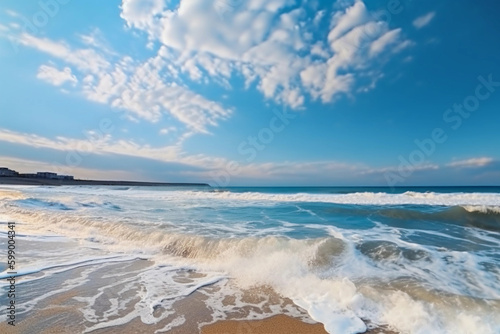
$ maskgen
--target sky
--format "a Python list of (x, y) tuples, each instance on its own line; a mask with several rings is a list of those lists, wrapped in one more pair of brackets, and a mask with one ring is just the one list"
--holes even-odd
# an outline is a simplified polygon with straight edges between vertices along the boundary
[(24, 172), (49, 171), (73, 175), (77, 178), (177, 182), (206, 182), (213, 186), (310, 185), (327, 186), (500, 185), (500, 5), (499, 1), (373, 0), (304, 1), (300, 0), (85, 0), (49, 0), (31, 1), (2, 0), (0, 8), (0, 165)]

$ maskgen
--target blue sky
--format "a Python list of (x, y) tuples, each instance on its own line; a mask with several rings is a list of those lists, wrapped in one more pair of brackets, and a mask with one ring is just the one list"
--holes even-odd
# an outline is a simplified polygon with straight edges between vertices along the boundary
[(0, 6), (0, 164), (25, 172), (45, 170), (71, 174), (81, 178), (149, 180), (179, 182), (207, 182), (215, 186), (242, 185), (500, 185), (500, 42), (500, 5), (495, 1), (428, 1), (390, 0), (382, 1), (218, 0), (210, 1), (192, 0), (168, 1), (158, 0), (88, 1), (54, 0), (26, 1), (3, 0)]

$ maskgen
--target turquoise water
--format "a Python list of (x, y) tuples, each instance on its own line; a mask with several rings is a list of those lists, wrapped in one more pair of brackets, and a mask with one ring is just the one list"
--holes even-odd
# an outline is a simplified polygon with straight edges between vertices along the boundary
[[(27, 267), (50, 278), (54, 263), (64, 266), (75, 266), (74, 259), (90, 257), (102, 262), (102, 256), (122, 256), (124, 261), (134, 257), (148, 258), (157, 265), (140, 275), (158, 278), (158, 272), (169, 266), (196, 270), (207, 276), (199, 286), (218, 285), (221, 295), (210, 299), (210, 307), (219, 318), (228, 312), (220, 302), (227, 295), (256, 286), (269, 286), (282, 296), (290, 298), (331, 333), (360, 333), (367, 329), (365, 323), (388, 326), (397, 331), (413, 333), (500, 333), (500, 211), (500, 187), (423, 187), (401, 188), (298, 187), (168, 188), (126, 187), (3, 187), (0, 191), (2, 220), (17, 220), (26, 235), (40, 242), (52, 242), (55, 235), (79, 243), (80, 247), (67, 249), (67, 258), (57, 258), (42, 248)], [(160, 288), (149, 279), (136, 282), (158, 294), (169, 294), (168, 284), (175, 284), (175, 290), (190, 291), (188, 287), (170, 281)], [(146, 308), (135, 311), (141, 320), (158, 301), (142, 296)], [(272, 312), (285, 313), (290, 311), (281, 309)], [(101, 319), (100, 326), (108, 322)]]

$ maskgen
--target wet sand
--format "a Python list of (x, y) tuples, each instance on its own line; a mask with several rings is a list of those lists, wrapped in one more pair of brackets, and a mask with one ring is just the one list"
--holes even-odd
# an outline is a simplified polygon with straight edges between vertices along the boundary
[[(154, 324), (144, 324), (139, 317), (135, 317), (124, 323), (98, 329), (99, 322), (89, 322), (84, 316), (81, 308), (84, 304), (77, 297), (94, 295), (99, 288), (110, 283), (111, 278), (106, 279), (103, 274), (111, 274), (119, 272), (123, 275), (132, 277), (138, 270), (142, 270), (152, 265), (152, 262), (145, 260), (135, 260), (128, 263), (119, 263), (93, 273), (86, 284), (50, 296), (38, 302), (34, 308), (28, 312), (18, 315), (15, 327), (8, 325), (6, 321), (0, 321), (0, 333), (47, 334), (58, 333), (65, 334), (85, 333), (104, 334), (155, 333), (186, 334), (301, 334), (327, 334), (322, 323), (314, 323), (305, 312), (301, 311), (303, 318), (297, 318), (282, 314), (265, 318), (265, 314), (270, 311), (265, 307), (259, 310), (252, 306), (259, 305), (264, 294), (272, 304), (293, 305), (291, 300), (280, 296), (269, 287), (262, 287), (244, 291), (243, 301), (248, 302), (250, 306), (240, 309), (263, 314), (263, 320), (241, 320), (246, 312), (226, 313), (227, 320), (213, 322), (212, 311), (206, 306), (207, 298), (218, 288), (211, 286), (207, 286), (174, 303), (175, 314), (168, 316)], [(20, 296), (25, 289), (35, 289), (38, 295), (58, 288), (66, 279), (79, 277), (89, 267), (81, 267), (56, 275), (51, 278), (18, 285)], [(123, 286), (119, 285), (97, 299), (95, 311), (97, 316), (109, 310), (108, 299), (114, 297)], [(116, 317), (108, 318), (109, 322), (132, 312), (136, 302), (132, 302), (125, 308), (117, 311)], [(397, 334), (382, 328), (365, 332), (372, 334), (382, 333)], [(234, 305), (234, 296), (226, 296), (224, 304)], [(158, 307), (152, 315), (156, 317), (167, 310)], [(194, 271), (183, 278), (188, 280), (190, 275), (199, 275)], [(183, 324), (174, 325), (180, 318), (184, 319)], [(129, 293), (138, 294), (134, 289)]]
[[(262, 320), (244, 321), (230, 320), (222, 321), (202, 327), (201, 334), (285, 334), (328, 334), (321, 323), (311, 324), (303, 322), (299, 319), (290, 317), (285, 315), (278, 315)], [(369, 329), (363, 334), (400, 334), (385, 327), (374, 327)]]
[(278, 315), (267, 319), (262, 320), (244, 321), (234, 321), (230, 320), (226, 321), (222, 321), (203, 327), (200, 334), (241, 334), (245, 333), (252, 334), (267, 334), (271, 333), (276, 334), (328, 334), (324, 329), (323, 324), (311, 324), (305, 323), (298, 319), (282, 315)]

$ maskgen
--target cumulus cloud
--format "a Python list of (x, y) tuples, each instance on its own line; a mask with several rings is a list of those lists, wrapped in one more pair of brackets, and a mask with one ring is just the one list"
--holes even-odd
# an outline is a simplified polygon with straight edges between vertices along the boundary
[(46, 65), (40, 66), (37, 74), (37, 78), (38, 78), (52, 84), (52, 85), (59, 86), (63, 85), (65, 82), (69, 82), (75, 85), (78, 81), (75, 75), (73, 75), (71, 69), (68, 67), (66, 67), (61, 71), (54, 67)]
[(115, 64), (113, 70), (96, 77), (88, 75), (84, 81), (84, 92), (91, 99), (98, 102), (109, 104), (113, 107), (128, 110), (136, 116), (156, 123), (164, 113), (168, 113), (194, 131), (208, 134), (208, 126), (217, 126), (219, 120), (229, 117), (231, 111), (222, 107), (220, 104), (207, 99), (172, 80), (165, 79), (160, 73), (168, 67), (168, 62), (160, 57), (154, 57), (143, 63), (136, 64), (129, 58), (124, 58)]
[[(244, 78), (245, 88), (256, 87), (265, 98), (295, 108), (301, 108), (308, 98), (328, 103), (343, 95), (351, 96), (355, 93), (372, 89), (382, 76), (381, 63), (374, 59), (383, 55), (390, 55), (413, 44), (405, 39), (401, 28), (390, 29), (388, 24), (369, 12), (363, 1), (357, 0), (350, 4), (317, 14), (316, 9), (293, 0), (256, 0), (223, 2), (232, 15), (221, 15), (221, 6), (202, 0), (181, 0), (177, 2), (166, 2), (162, 0), (122, 0), (121, 16), (129, 28), (144, 31), (152, 42), (157, 42), (160, 46), (153, 57), (141, 62), (114, 53), (107, 47), (101, 32), (97, 30), (79, 37), (88, 47), (75, 49), (63, 41), (56, 41), (23, 33), (19, 34), (19, 43), (46, 53), (66, 63), (64, 73), (57, 73), (46, 68), (40, 70), (39, 78), (59, 84), (69, 81), (79, 83), (84, 95), (89, 99), (127, 112), (129, 119), (159, 122), (166, 113), (184, 124), (190, 131), (205, 133), (231, 115), (231, 109), (209, 100), (189, 89), (185, 78), (202, 84), (216, 84), (230, 90), (233, 77)], [(318, 23), (329, 19), (330, 25), (328, 34), (318, 34)], [(382, 57), (385, 61), (391, 57)]]
[(154, 29), (155, 16), (161, 13), (164, 7), (164, 0), (130, 0), (128, 1), (123, 1), (121, 8), (121, 16), (127, 23), (128, 27), (135, 27), (141, 29)]
[[(148, 45), (159, 46), (151, 58), (139, 61), (111, 51), (99, 30), (79, 36), (85, 47), (76, 49), (65, 42), (19, 33), (19, 43), (45, 53), (66, 64), (63, 71), (44, 65), (39, 69), (39, 78), (60, 85), (67, 82), (77, 85), (87, 99), (125, 111), (129, 119), (158, 122), (167, 115), (184, 125), (175, 132), (179, 137), (176, 145), (165, 147), (151, 147), (131, 141), (106, 139), (96, 153), (101, 155), (115, 153), (165, 161), (181, 159), (183, 163), (207, 166), (212, 169), (223, 168), (227, 160), (200, 155), (190, 156), (181, 154), (180, 143), (197, 133), (208, 133), (223, 120), (231, 116), (232, 110), (189, 89), (189, 80), (202, 84), (217, 84), (229, 90), (236, 77), (244, 79), (245, 88), (256, 87), (265, 98), (296, 108), (301, 108), (308, 98), (328, 103), (344, 95), (350, 96), (356, 92), (373, 89), (378, 79), (383, 77), (381, 59), (389, 59), (394, 53), (412, 45), (401, 29), (391, 27), (368, 10), (363, 1), (346, 2), (318, 14), (316, 8), (300, 3), (296, 0), (218, 0), (214, 2), (201, 0), (182, 0), (174, 2), (159, 0), (122, 0), (121, 16), (129, 29), (142, 30), (149, 38)], [(54, 139), (1, 130), (0, 140), (21, 144), (60, 150), (69, 150), (86, 142), (77, 139), (61, 137)], [(272, 171), (290, 168), (261, 164), (250, 168), (257, 174), (259, 170), (275, 176)], [(331, 163), (319, 164), (313, 168), (334, 171)], [(329, 24), (325, 33), (317, 26)], [(167, 126), (159, 134), (172, 133)], [(293, 164), (294, 169), (303, 167)]]
[[(218, 125), (218, 121), (229, 117), (231, 110), (223, 107), (218, 103), (211, 101), (192, 91), (174, 80), (176, 75), (171, 66), (171, 61), (158, 55), (143, 62), (137, 62), (128, 57), (105, 57), (92, 48), (80, 49), (72, 48), (65, 43), (37, 37), (25, 33), (21, 35), (20, 42), (25, 45), (46, 53), (76, 67), (79, 73), (73, 73), (71, 68), (67, 67), (61, 72), (52, 67), (44, 65), (39, 69), (38, 78), (59, 85), (69, 80), (74, 84), (80, 81), (83, 94), (89, 99), (96, 102), (110, 105), (112, 107), (127, 111), (131, 115), (130, 119), (142, 119), (152, 122), (158, 122), (164, 114), (169, 114), (193, 131), (201, 133), (209, 133), (208, 127)], [(91, 45), (97, 42), (90, 36), (83, 36), (84, 41)], [(161, 71), (167, 71), (171, 75), (161, 75)], [(81, 77), (79, 81), (77, 75)]]
[[(173, 60), (174, 65), (196, 82), (215, 82), (229, 88), (229, 79), (235, 76), (243, 76), (247, 89), (253, 82), (265, 97), (298, 109), (303, 105), (308, 94), (314, 99), (319, 98), (324, 102), (331, 102), (337, 95), (354, 93), (359, 78), (373, 74), (374, 79), (382, 76), (370, 69), (371, 59), (384, 53), (399, 51), (412, 44), (404, 38), (401, 29), (390, 29), (386, 23), (368, 11), (363, 1), (358, 0), (350, 5), (328, 12), (324, 11), (316, 12), (312, 6), (301, 4), (294, 0), (272, 0), (229, 1), (219, 0), (214, 3), (201, 0), (183, 0), (179, 2), (163, 4), (155, 1), (149, 6), (134, 9), (137, 0), (123, 0), (121, 16), (129, 27), (137, 28), (147, 33), (150, 39), (162, 43), (162, 56)], [(318, 34), (318, 24), (326, 18), (330, 19), (330, 31), (322, 39)], [(374, 86), (375, 79), (370, 87)]]
[(432, 20), (435, 16), (436, 13), (435, 12), (431, 12), (429, 13), (424, 15), (417, 18), (413, 21), (413, 24), (415, 28), (420, 29), (428, 25)]

